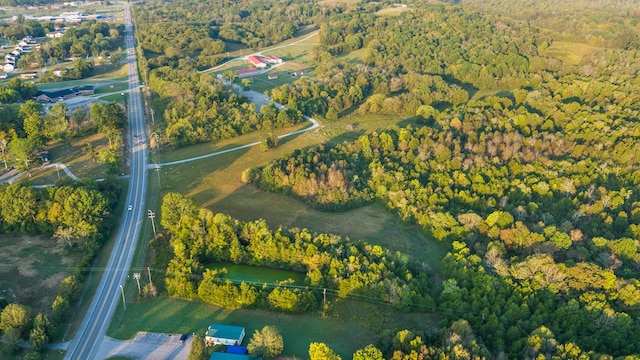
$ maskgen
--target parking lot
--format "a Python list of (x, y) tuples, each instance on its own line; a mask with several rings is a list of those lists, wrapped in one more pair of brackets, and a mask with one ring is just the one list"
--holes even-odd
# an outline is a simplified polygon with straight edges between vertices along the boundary
[(121, 356), (139, 360), (187, 360), (191, 344), (192, 338), (190, 335), (183, 344), (180, 341), (181, 334), (176, 335), (157, 333), (140, 332), (131, 340), (116, 340), (106, 337), (102, 343), (99, 355), (99, 359), (107, 359), (114, 356)]

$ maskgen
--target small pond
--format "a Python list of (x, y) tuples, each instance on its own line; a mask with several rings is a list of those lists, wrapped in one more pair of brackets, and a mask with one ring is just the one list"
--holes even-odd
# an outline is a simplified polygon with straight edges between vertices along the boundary
[(294, 281), (293, 285), (304, 285), (305, 274), (297, 272), (285, 270), (281, 270), (263, 267), (254, 266), (222, 262), (209, 264), (206, 268), (211, 269), (219, 269), (226, 268), (227, 272), (222, 278), (238, 281), (241, 281), (272, 284), (278, 282), (284, 281), (288, 279), (293, 279)]

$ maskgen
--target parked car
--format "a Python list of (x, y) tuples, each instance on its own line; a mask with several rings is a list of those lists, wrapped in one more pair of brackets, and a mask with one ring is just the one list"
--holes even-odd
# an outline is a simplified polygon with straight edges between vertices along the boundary
[(180, 338), (180, 343), (184, 343), (188, 337), (188, 334), (184, 333), (186, 334), (182, 334)]

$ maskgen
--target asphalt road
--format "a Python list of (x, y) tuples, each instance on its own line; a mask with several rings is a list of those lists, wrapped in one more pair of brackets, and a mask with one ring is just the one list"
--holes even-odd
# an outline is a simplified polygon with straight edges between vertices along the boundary
[(143, 103), (140, 91), (133, 33), (129, 3), (124, 4), (126, 30), (125, 37), (129, 70), (129, 91), (128, 112), (130, 132), (138, 137), (130, 137), (130, 145), (131, 153), (130, 158), (131, 172), (127, 198), (127, 203), (133, 206), (132, 211), (125, 210), (116, 238), (114, 247), (104, 273), (88, 310), (77, 332), (76, 336), (69, 345), (65, 359), (84, 360), (97, 359), (99, 347), (105, 337), (106, 331), (111, 321), (114, 312), (121, 298), (121, 287), (125, 285), (129, 269), (136, 247), (140, 228), (145, 212), (145, 201), (147, 185), (147, 146)]

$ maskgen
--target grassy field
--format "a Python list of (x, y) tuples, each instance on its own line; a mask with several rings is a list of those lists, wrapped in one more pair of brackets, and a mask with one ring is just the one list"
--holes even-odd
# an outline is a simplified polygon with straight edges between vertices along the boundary
[[(442, 247), (424, 235), (419, 228), (402, 223), (381, 205), (375, 204), (341, 213), (328, 213), (315, 210), (300, 201), (287, 196), (260, 191), (241, 182), (241, 174), (246, 169), (264, 164), (298, 148), (304, 148), (328, 141), (352, 141), (364, 133), (388, 127), (394, 119), (389, 116), (350, 116), (337, 122), (328, 124), (321, 128), (284, 141), (280, 147), (263, 153), (257, 146), (185, 164), (163, 167), (160, 171), (162, 187), (160, 196), (171, 191), (177, 191), (194, 198), (198, 203), (216, 212), (223, 212), (246, 221), (263, 218), (272, 226), (304, 227), (320, 232), (328, 232), (387, 246), (391, 249), (411, 254), (435, 268), (439, 267), (439, 260), (445, 253)], [(161, 153), (160, 162), (195, 156), (255, 141), (258, 134), (253, 134), (216, 144), (212, 143)], [(355, 125), (355, 130), (347, 131), (347, 125)], [(411, 122), (403, 120), (403, 124)]]
[(410, 9), (407, 5), (403, 5), (395, 4), (394, 5), (380, 10), (376, 12), (377, 15), (386, 16), (391, 16), (399, 14), (406, 11), (410, 10)]
[[(262, 74), (251, 77), (253, 81), (250, 89), (263, 93), (281, 85), (290, 83), (301, 77), (297, 76), (293, 76), (291, 72), (298, 71), (304, 71), (304, 76), (313, 77), (315, 74), (314, 69), (307, 64), (296, 62), (288, 62), (278, 67), (271, 70), (266, 74)], [(268, 74), (277, 74), (279, 78), (275, 79), (268, 79)]]
[(584, 57), (604, 50), (604, 48), (593, 46), (587, 44), (559, 41), (554, 41), (542, 54), (543, 56), (554, 57), (560, 59), (564, 65), (580, 65), (583, 61)]
[[(82, 179), (83, 178), (97, 179), (106, 177), (103, 166), (98, 162), (91, 159), (83, 150), (84, 146), (88, 143), (92, 144), (97, 152), (107, 149), (109, 145), (106, 137), (101, 134), (94, 134), (88, 136), (75, 138), (70, 140), (70, 146), (65, 145), (63, 142), (52, 143), (49, 148), (50, 161), (55, 162), (61, 162), (65, 164), (73, 174)], [(62, 179), (66, 179), (67, 175), (61, 170), (57, 171), (55, 167), (41, 170), (37, 169), (32, 171), (32, 178), (23, 177), (23, 180), (29, 180), (31, 184), (37, 185), (52, 184), (56, 184)]]
[(128, 90), (129, 86), (130, 85), (126, 82), (116, 82), (108, 85), (102, 86), (101, 86), (95, 89), (95, 94), (100, 94), (111, 93), (121, 91)]
[(0, 246), (3, 250), (0, 254), (0, 294), (9, 301), (30, 306), (34, 314), (41, 313), (49, 313), (59, 285), (64, 278), (72, 274), (75, 269), (75, 265), (80, 258), (80, 254), (67, 251), (64, 244), (60, 244), (49, 236), (39, 235), (12, 234), (0, 234)]
[(426, 329), (436, 325), (436, 319), (426, 314), (400, 314), (389, 312), (386, 308), (370, 304), (350, 301), (338, 301), (329, 313), (324, 315), (311, 313), (294, 315), (258, 310), (230, 310), (194, 301), (179, 300), (166, 297), (144, 302), (128, 303), (126, 312), (119, 306), (107, 334), (118, 339), (128, 339), (133, 337), (137, 331), (143, 331), (167, 333), (196, 333), (202, 336), (211, 323), (239, 325), (245, 327), (247, 335), (243, 344), (247, 344), (253, 333), (266, 325), (272, 325), (278, 328), (284, 339), (284, 354), (304, 358), (308, 358), (308, 347), (311, 342), (323, 342), (346, 359), (351, 358), (351, 354), (356, 350), (372, 343), (383, 330), (408, 327), (416, 327)]

